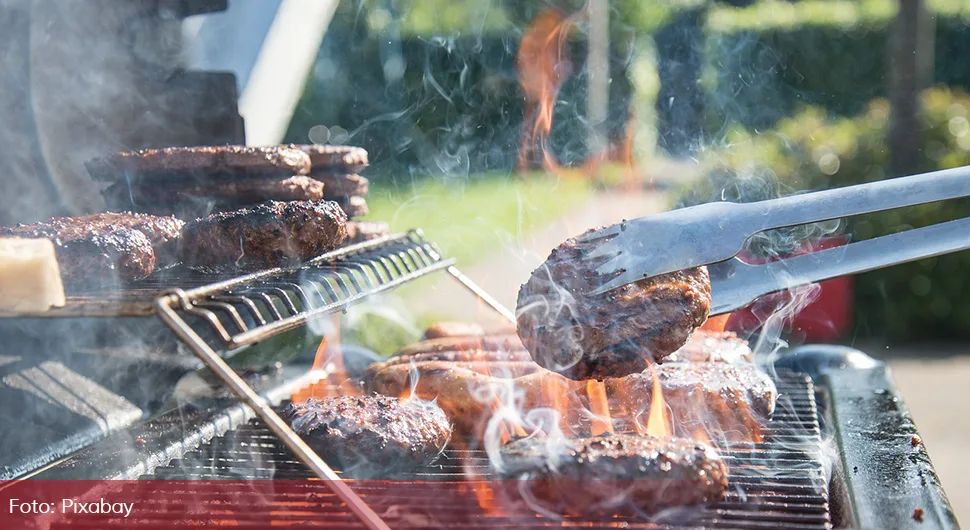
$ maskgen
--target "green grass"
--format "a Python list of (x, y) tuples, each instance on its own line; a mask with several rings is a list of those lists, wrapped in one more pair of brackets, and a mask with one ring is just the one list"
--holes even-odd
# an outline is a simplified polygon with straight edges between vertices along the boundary
[(586, 180), (562, 180), (542, 174), (531, 174), (521, 177), (490, 175), (473, 177), (461, 184), (449, 185), (437, 180), (427, 180), (405, 188), (372, 188), (368, 198), (370, 213), (367, 219), (389, 222), (393, 231), (421, 228), (429, 239), (438, 244), (445, 255), (455, 258), (460, 266), (472, 265), (502, 246), (514, 244), (517, 238), (553, 221), (583, 202), (593, 189)]

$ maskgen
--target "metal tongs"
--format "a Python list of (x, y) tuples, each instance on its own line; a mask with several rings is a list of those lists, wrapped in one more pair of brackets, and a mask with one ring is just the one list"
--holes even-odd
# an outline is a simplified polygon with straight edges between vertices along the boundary
[(742, 309), (762, 296), (836, 277), (860, 273), (970, 248), (970, 217), (848, 244), (763, 264), (748, 264), (736, 257), (750, 237), (759, 232), (970, 196), (970, 166), (751, 203), (714, 202), (627, 221), (580, 236), (580, 241), (603, 243), (587, 254), (586, 259), (606, 260), (595, 270), (607, 280), (594, 293), (603, 293), (645, 278), (702, 265), (708, 265), (712, 283), (712, 316)]

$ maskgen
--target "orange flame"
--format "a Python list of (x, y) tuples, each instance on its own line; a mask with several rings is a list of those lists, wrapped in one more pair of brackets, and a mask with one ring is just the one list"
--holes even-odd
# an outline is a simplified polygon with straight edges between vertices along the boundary
[(316, 350), (311, 371), (323, 370), (332, 364), (332, 369), (326, 378), (299, 390), (292, 395), (291, 399), (296, 402), (305, 401), (310, 398), (323, 398), (338, 395), (354, 395), (360, 393), (359, 388), (352, 384), (344, 366), (340, 337), (341, 316), (337, 314), (330, 317), (333, 331), (329, 340), (327, 336), (323, 336)]
[(731, 315), (730, 313), (709, 318), (708, 320), (703, 323), (700, 329), (713, 332), (723, 332), (726, 328), (729, 318)]
[(538, 14), (523, 34), (517, 56), (518, 79), (525, 99), (523, 138), (521, 142), (517, 167), (520, 172), (532, 168), (532, 155), (539, 155), (543, 168), (553, 171), (559, 168), (558, 162), (547, 146), (552, 124), (555, 102), (565, 77), (569, 74), (569, 61), (566, 55), (566, 38), (572, 22), (555, 9), (547, 8)]
[(646, 427), (646, 432), (656, 436), (665, 438), (671, 436), (672, 430), (667, 415), (666, 406), (658, 374), (654, 364), (651, 363), (649, 369), (653, 380), (651, 400)]
[(603, 382), (595, 380), (588, 380), (586, 386), (586, 390), (590, 405), (590, 410), (593, 414), (593, 420), (590, 428), (591, 434), (595, 436), (606, 433), (614, 433), (614, 428), (607, 397), (606, 388)]

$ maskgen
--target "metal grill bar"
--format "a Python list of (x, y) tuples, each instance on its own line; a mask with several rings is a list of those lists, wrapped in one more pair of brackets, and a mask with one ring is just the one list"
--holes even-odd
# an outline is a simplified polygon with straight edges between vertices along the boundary
[(453, 267), (453, 260), (442, 258), (437, 249), (415, 230), (344, 248), (320, 257), (299, 268), (270, 270), (188, 290), (170, 289), (160, 297), (160, 302), (172, 308), (176, 314), (170, 325), (183, 328), (202, 327), (201, 335), (218, 342), (217, 347), (231, 350), (256, 343), (276, 335), (302, 326), (312, 319), (345, 309), (369, 296), (386, 291), (435, 271)]
[[(695, 512), (686, 527), (755, 529), (784, 528), (821, 530), (831, 528), (827, 479), (821, 458), (821, 438), (812, 382), (806, 377), (784, 374), (777, 378), (781, 396), (776, 414), (766, 427), (762, 443), (728, 443), (719, 452), (728, 465), (730, 490), (723, 501)], [(349, 482), (357, 494), (395, 528), (430, 526), (480, 528), (511, 525), (535, 528), (559, 526), (563, 523), (539, 518), (527, 511), (485, 512), (472, 491), (476, 485), (488, 485), (491, 477), (488, 458), (482, 450), (449, 450), (433, 465), (395, 481)], [(142, 479), (191, 480), (258, 479), (297, 480), (312, 478), (312, 473), (279, 443), (278, 439), (260, 422), (255, 420), (190, 452)], [(257, 527), (272, 519), (273, 524), (296, 528), (312, 528), (351, 525), (353, 521), (335, 496), (306, 482), (307, 493), (314, 492), (312, 507), (306, 503), (306, 495), (286, 491), (263, 499), (280, 509), (272, 514), (253, 514), (251, 519), (236, 521), (239, 525)], [(594, 517), (582, 520), (569, 519), (567, 523), (592, 528), (656, 528), (655, 524), (635, 518), (607, 519)], [(184, 513), (172, 513), (169, 505), (159, 504), (157, 519), (127, 522), (127, 528), (173, 523), (177, 527), (183, 524)], [(214, 503), (226, 498), (241, 503), (235, 492), (193, 492), (194, 502)]]

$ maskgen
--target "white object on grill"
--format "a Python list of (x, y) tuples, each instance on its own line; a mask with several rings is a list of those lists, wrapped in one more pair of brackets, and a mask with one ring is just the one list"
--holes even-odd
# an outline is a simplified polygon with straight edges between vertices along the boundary
[(63, 285), (58, 264), (56, 260), (54, 244), (50, 240), (42, 239), (8, 238), (0, 238), (0, 311), (23, 312), (32, 312), (47, 311), (53, 306), (62, 306), (66, 303)]

